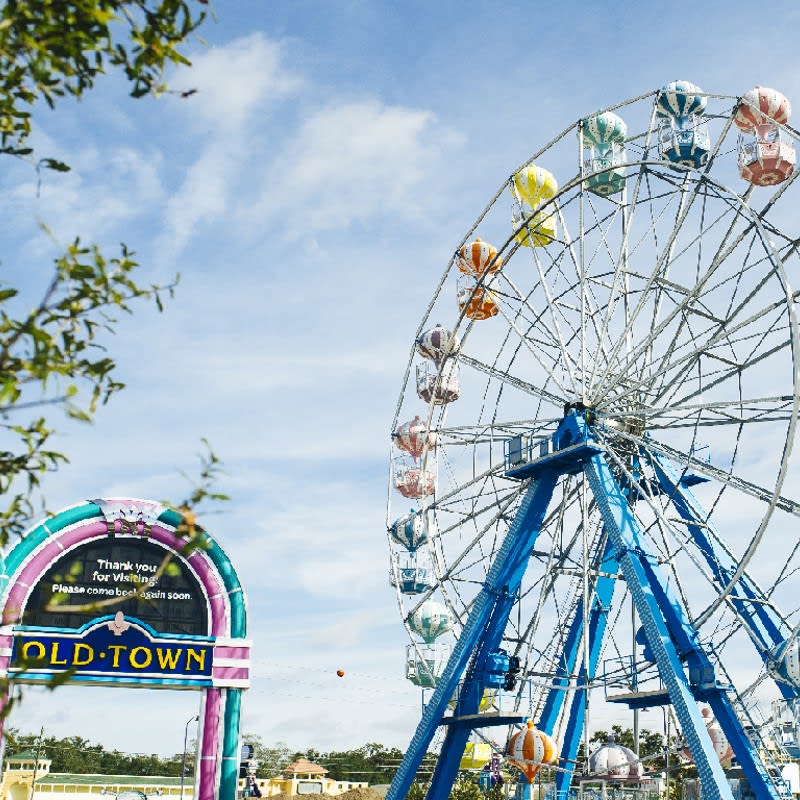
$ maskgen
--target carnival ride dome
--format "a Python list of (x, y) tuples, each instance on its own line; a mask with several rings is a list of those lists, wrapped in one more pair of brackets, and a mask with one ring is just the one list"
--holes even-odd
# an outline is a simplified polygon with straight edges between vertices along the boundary
[(617, 742), (613, 735), (608, 738), (607, 742), (592, 752), (588, 762), (588, 775), (594, 778), (603, 778), (615, 780), (638, 780), (642, 777), (643, 771), (642, 765), (639, 759), (631, 749)]

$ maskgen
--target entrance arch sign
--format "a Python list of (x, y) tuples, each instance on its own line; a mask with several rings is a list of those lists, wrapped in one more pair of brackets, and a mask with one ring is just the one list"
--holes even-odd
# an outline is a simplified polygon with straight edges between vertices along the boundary
[[(81, 685), (192, 690), (203, 692), (194, 797), (200, 800), (235, 800), (238, 781), (239, 729), (242, 691), (249, 686), (250, 642), (246, 637), (246, 599), (234, 568), (224, 551), (206, 532), (201, 533), (197, 548), (185, 551), (187, 542), (176, 533), (184, 520), (178, 513), (155, 502), (128, 498), (96, 499), (70, 507), (30, 529), (5, 556), (0, 583), (0, 673), (12, 683), (43, 684), (55, 679)], [(158, 569), (167, 555), (173, 557), (167, 569)]]

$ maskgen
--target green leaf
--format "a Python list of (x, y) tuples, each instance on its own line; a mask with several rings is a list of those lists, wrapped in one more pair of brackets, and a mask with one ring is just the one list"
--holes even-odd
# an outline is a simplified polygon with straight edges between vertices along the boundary
[(39, 164), (44, 167), (50, 169), (60, 172), (68, 172), (72, 169), (69, 165), (61, 161), (51, 158), (45, 158), (40, 160)]

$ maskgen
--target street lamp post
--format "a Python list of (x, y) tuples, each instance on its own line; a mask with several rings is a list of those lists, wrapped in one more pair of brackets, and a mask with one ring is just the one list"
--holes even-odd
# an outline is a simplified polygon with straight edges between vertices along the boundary
[(180, 799), (183, 800), (184, 796), (184, 789), (186, 769), (187, 746), (188, 740), (188, 728), (191, 723), (199, 721), (199, 715), (195, 715), (186, 722), (185, 729), (183, 755), (182, 760), (181, 771), (180, 794)]

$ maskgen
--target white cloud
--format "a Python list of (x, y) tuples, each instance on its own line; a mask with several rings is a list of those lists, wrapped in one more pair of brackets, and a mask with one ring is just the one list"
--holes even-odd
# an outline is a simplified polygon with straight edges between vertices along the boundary
[(178, 78), (198, 91), (182, 107), (186, 110), (187, 122), (197, 132), (220, 137), (239, 136), (243, 128), (252, 121), (254, 113), (266, 104), (286, 97), (298, 91), (303, 85), (302, 79), (285, 67), (285, 47), (282, 43), (268, 40), (260, 31), (234, 40), (227, 45), (214, 47), (193, 58), (191, 70)]
[[(461, 145), (463, 137), (439, 122), (430, 110), (387, 104), (373, 98), (354, 100), (319, 96), (324, 89), (304, 80), (287, 63), (287, 46), (255, 33), (197, 56), (189, 78), (198, 91), (179, 106), (189, 142), (200, 142), (200, 152), (184, 171), (182, 180), (165, 207), (163, 230), (157, 248), (161, 263), (173, 262), (186, 247), (200, 242), (223, 224), (249, 242), (294, 242), (302, 238), (304, 249), (323, 253), (330, 243), (320, 243), (314, 237), (371, 221), (391, 225), (402, 221), (424, 219), (431, 206), (442, 204), (442, 196), (428, 190), (435, 175), (445, 184), (445, 152)], [(278, 104), (292, 98), (292, 114), (275, 114)]]
[(230, 182), (238, 170), (236, 158), (223, 144), (216, 142), (209, 145), (195, 163), (188, 169), (180, 190), (169, 199), (165, 211), (165, 223), (167, 230), (159, 248), (162, 259), (169, 261), (184, 247), (200, 223), (221, 219), (227, 207)]
[(370, 219), (385, 219), (388, 224), (395, 215), (403, 220), (420, 217), (435, 193), (431, 191), (431, 174), (441, 174), (445, 149), (458, 145), (462, 140), (456, 133), (438, 124), (435, 115), (426, 110), (386, 105), (374, 100), (327, 105), (308, 118), (267, 173), (261, 197), (252, 211), (251, 219), (276, 216), (285, 220), (288, 231), (293, 237), (340, 229)]
[(269, 41), (262, 33), (255, 33), (208, 51), (195, 58), (187, 79), (198, 90), (180, 107), (187, 130), (204, 141), (199, 155), (186, 171), (184, 180), (167, 204), (164, 217), (165, 228), (158, 246), (159, 255), (163, 262), (172, 261), (184, 247), (200, 225), (221, 220), (229, 210), (234, 185), (253, 154), (258, 136), (252, 124), (263, 124), (263, 115), (273, 103), (294, 93), (302, 86), (302, 81), (283, 65), (284, 49), (280, 43)]
[[(32, 234), (34, 219), (42, 220), (60, 245), (69, 244), (78, 233), (84, 241), (112, 241), (123, 237), (122, 226), (150, 213), (162, 200), (164, 192), (160, 176), (161, 154), (155, 149), (142, 150), (129, 145), (101, 149), (91, 146), (80, 150), (59, 151), (59, 157), (71, 166), (71, 172), (59, 174), (43, 168), (39, 179), (33, 169), (9, 192), (3, 195), (2, 205), (21, 231)], [(27, 247), (35, 251), (42, 251), (42, 239), (28, 242)]]

